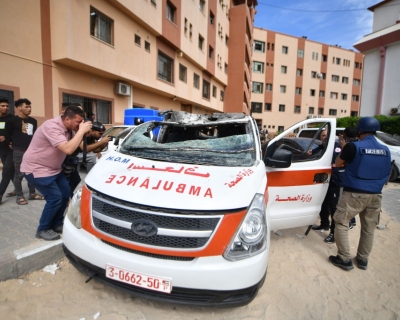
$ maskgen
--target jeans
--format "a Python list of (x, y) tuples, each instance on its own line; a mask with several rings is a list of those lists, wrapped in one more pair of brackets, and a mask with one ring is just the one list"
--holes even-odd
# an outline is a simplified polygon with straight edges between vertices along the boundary
[(39, 225), (37, 231), (46, 230), (59, 226), (63, 223), (65, 209), (66, 209), (70, 196), (70, 188), (67, 179), (62, 171), (58, 174), (53, 176), (45, 177), (35, 178), (33, 174), (29, 174), (25, 175), (27, 181), (36, 187), (42, 194), (45, 198), (46, 202), (40, 218)]
[(7, 188), (11, 180), (12, 181), (14, 177), (15, 168), (14, 170), (13, 156), (13, 152), (10, 152), (6, 154), (0, 154), (0, 158), (3, 165), (2, 174), (2, 178), (0, 184), (0, 196), (4, 196), (3, 195)]
[[(18, 150), (14, 150), (13, 153), (13, 158), (15, 170), (14, 179), (13, 181), (17, 195), (17, 197), (23, 197), (22, 182), (24, 176), (25, 175), (20, 172), (20, 168), (22, 161), (23, 156), (25, 152), (25, 151)], [(35, 187), (28, 181), (29, 194), (35, 194)]]
[(347, 192), (345, 191), (342, 195), (338, 204), (337, 209), (334, 215), (334, 219), (336, 223), (335, 234), (334, 234), (338, 251), (338, 256), (344, 260), (351, 259), (349, 239), (348, 238), (348, 231), (349, 221), (358, 214), (359, 214), (361, 225), (361, 230), (359, 243), (357, 251), (357, 258), (368, 261), (369, 255), (372, 249), (374, 237), (374, 232), (379, 220), (379, 216), (381, 208), (382, 194), (368, 194)]

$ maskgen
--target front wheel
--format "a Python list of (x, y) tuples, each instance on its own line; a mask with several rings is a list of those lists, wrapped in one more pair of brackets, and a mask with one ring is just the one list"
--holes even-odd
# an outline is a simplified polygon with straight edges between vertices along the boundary
[(393, 182), (396, 181), (399, 176), (399, 171), (396, 165), (394, 165), (389, 178), (389, 182)]

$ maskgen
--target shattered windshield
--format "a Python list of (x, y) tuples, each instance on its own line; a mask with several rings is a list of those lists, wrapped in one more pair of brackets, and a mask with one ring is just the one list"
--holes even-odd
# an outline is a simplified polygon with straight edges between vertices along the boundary
[(253, 165), (256, 158), (254, 136), (249, 122), (242, 122), (195, 125), (186, 125), (177, 123), (159, 122), (149, 122), (140, 126), (130, 135), (124, 141), (120, 148), (119, 152), (141, 158), (172, 162), (208, 165), (227, 166), (240, 166), (244, 167)]

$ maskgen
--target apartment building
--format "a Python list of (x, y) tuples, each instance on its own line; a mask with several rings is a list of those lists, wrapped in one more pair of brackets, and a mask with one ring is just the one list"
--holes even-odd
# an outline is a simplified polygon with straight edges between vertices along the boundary
[(308, 40), (305, 36), (300, 38), (264, 29), (254, 28), (253, 34), (252, 81), (251, 109), (260, 129), (267, 130), (271, 134), (282, 131), (294, 124), (309, 117), (342, 117), (359, 115), (363, 60), (363, 54), (344, 49), (336, 45), (330, 45)]
[[(3, 28), (0, 37), (0, 69), (2, 73), (0, 80), (0, 96), (15, 100), (24, 96), (32, 101), (32, 115), (41, 122), (60, 114), (61, 102), (80, 102), (87, 113), (94, 113), (97, 119), (105, 124), (123, 124), (124, 109), (138, 107), (160, 110), (172, 109), (204, 114), (223, 111), (250, 112), (250, 91), (252, 34), (254, 13), (257, 0), (42, 0), (3, 1), (0, 13)], [(234, 55), (231, 50), (246, 52), (246, 55)], [(243, 80), (246, 74), (247, 80), (246, 86)]]
[(363, 72), (365, 76), (362, 87), (361, 116), (385, 115), (394, 116), (400, 116), (400, 11), (400, 0), (384, 0), (367, 9), (373, 13), (373, 21), (372, 32), (358, 41), (354, 46), (357, 49), (365, 55), (365, 65)]

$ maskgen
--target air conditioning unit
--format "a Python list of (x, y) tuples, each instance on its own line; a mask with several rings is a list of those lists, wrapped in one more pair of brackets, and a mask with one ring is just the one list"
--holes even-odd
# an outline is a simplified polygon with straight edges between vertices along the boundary
[(114, 91), (116, 94), (126, 96), (130, 96), (131, 92), (131, 87), (128, 85), (120, 82), (116, 82), (115, 84)]
[(391, 108), (390, 112), (392, 113), (390, 114), (397, 114), (399, 110), (398, 108)]
[(321, 79), (323, 78), (323, 74), (321, 73), (317, 73), (317, 77)]
[(313, 117), (310, 115), (305, 118), (307, 119), (311, 119)]

